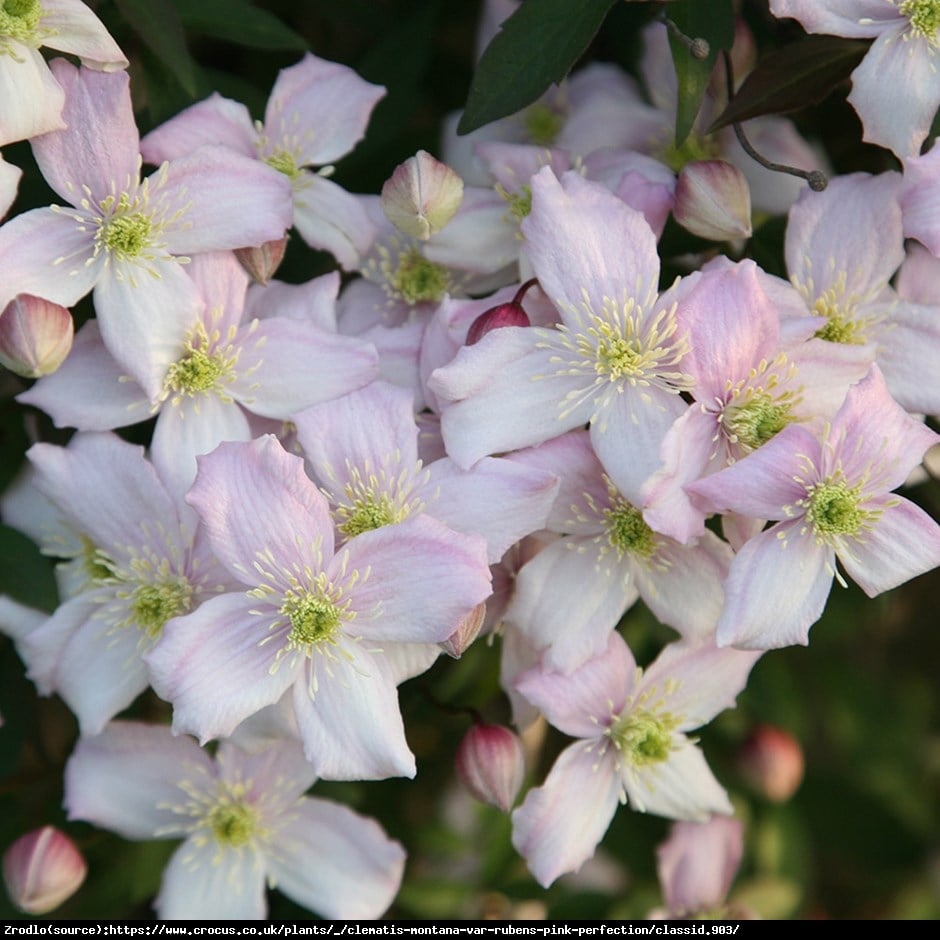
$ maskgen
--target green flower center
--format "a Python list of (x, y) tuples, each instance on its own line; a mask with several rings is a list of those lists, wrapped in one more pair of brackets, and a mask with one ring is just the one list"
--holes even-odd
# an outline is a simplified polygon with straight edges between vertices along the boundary
[(859, 508), (860, 496), (860, 487), (850, 487), (842, 480), (833, 482), (829, 481), (815, 485), (808, 495), (807, 516), (812, 523), (817, 533), (825, 536), (832, 535), (855, 535), (866, 521), (868, 514)]
[(288, 647), (309, 649), (313, 646), (334, 641), (344, 617), (344, 609), (335, 603), (324, 589), (318, 586), (317, 590), (290, 589), (285, 593), (280, 612), (288, 618), (291, 628), (288, 634)]
[(827, 323), (817, 331), (816, 336), (828, 341), (846, 344), (861, 345), (867, 342), (866, 332), (872, 321), (873, 317), (857, 316), (857, 298), (846, 297), (845, 274), (839, 276), (834, 284), (814, 301), (812, 308), (814, 314), (827, 317)]
[(123, 261), (139, 257), (153, 241), (154, 229), (151, 217), (140, 210), (130, 211), (134, 204), (125, 192), (116, 201), (111, 195), (102, 201), (102, 210), (111, 216), (103, 221), (98, 232), (97, 240), (100, 246)]
[(81, 536), (82, 544), (82, 551), (81, 555), (83, 568), (90, 582), (95, 586), (115, 577), (115, 563), (106, 553), (96, 547), (85, 535)]
[(205, 392), (214, 388), (225, 373), (224, 361), (218, 355), (211, 355), (200, 349), (194, 349), (191, 353), (171, 365), (167, 371), (166, 384), (171, 390), (190, 395)]
[(544, 103), (537, 103), (530, 106), (523, 111), (522, 118), (526, 134), (532, 144), (546, 147), (553, 144), (565, 123), (565, 115), (561, 112)]
[(937, 40), (936, 36), (938, 28), (940, 28), (940, 0), (905, 0), (899, 6), (899, 12), (903, 15), (908, 17), (912, 30), (935, 45)]
[(301, 174), (301, 169), (297, 164), (295, 155), (289, 151), (279, 150), (264, 159), (267, 164), (293, 181)]
[(606, 523), (606, 533), (610, 543), (620, 556), (628, 552), (645, 559), (651, 557), (656, 549), (656, 535), (643, 519), (641, 510), (621, 498), (616, 504), (604, 512)]
[[(0, 5), (0, 39), (8, 39), (26, 45), (36, 47), (41, 44), (42, 36), (38, 27), (43, 14), (42, 6), (38, 0), (4, 0)], [(4, 48), (5, 44), (0, 41), (0, 52), (9, 51)]]
[(528, 184), (524, 185), (516, 192), (510, 192), (498, 183), (495, 188), (501, 197), (507, 202), (509, 215), (512, 221), (519, 223), (530, 214), (532, 197), (531, 188)]
[(209, 811), (206, 821), (218, 845), (236, 848), (243, 846), (251, 840), (258, 827), (258, 813), (251, 807), (227, 794), (222, 796), (217, 804)]
[(393, 501), (389, 496), (382, 494), (376, 499), (356, 499), (351, 506), (338, 507), (337, 514), (344, 520), (338, 524), (337, 528), (350, 538), (362, 533), (383, 527), (401, 521), (400, 515)]
[(192, 603), (193, 587), (185, 576), (175, 576), (159, 582), (139, 585), (133, 592), (131, 602), (134, 620), (139, 628), (151, 638), (156, 638), (170, 619), (190, 611)]
[(627, 376), (636, 376), (642, 373), (646, 363), (639, 337), (629, 338), (619, 335), (615, 327), (610, 323), (599, 321), (596, 324), (597, 339), (595, 368), (598, 375), (605, 375), (614, 380)]
[(643, 709), (634, 709), (619, 718), (608, 732), (613, 744), (625, 759), (634, 766), (641, 766), (665, 761), (671, 752), (673, 744), (673, 732), (678, 723), (677, 719), (668, 714), (659, 714)]
[(721, 417), (722, 424), (732, 442), (741, 444), (750, 451), (764, 444), (790, 423), (792, 418), (790, 405), (773, 398), (768, 392), (758, 391), (746, 403), (725, 409)]
[(445, 268), (425, 258), (417, 248), (411, 248), (399, 256), (399, 263), (390, 279), (391, 286), (410, 306), (422, 302), (440, 302), (446, 293), (449, 285), (449, 278)]

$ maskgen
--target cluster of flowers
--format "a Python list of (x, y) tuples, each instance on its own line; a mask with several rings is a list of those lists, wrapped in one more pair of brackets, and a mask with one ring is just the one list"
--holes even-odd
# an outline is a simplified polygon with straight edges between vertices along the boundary
[[(521, 114), (461, 139), (447, 132), (443, 164), (423, 152), (397, 169), (380, 197), (351, 195), (328, 179), (331, 164), (355, 146), (384, 90), (313, 54), (280, 73), (261, 123), (241, 104), (214, 94), (141, 138), (137, 132), (123, 56), (78, 0), (23, 0), (0, 11), (0, 68), (23, 92), (0, 104), (0, 144), (29, 137), (39, 169), (64, 204), (23, 212), (0, 225), (0, 345), (5, 364), (39, 379), (18, 398), (76, 432), (66, 447), (35, 443), (27, 471), (2, 498), (3, 517), (57, 558), (61, 605), (51, 616), (0, 598), (0, 619), (41, 692), (60, 695), (79, 719), (81, 736), (65, 771), (68, 814), (135, 839), (181, 837), (156, 903), (160, 917), (264, 917), (266, 883), (326, 917), (378, 917), (395, 898), (405, 853), (375, 822), (306, 793), (315, 780), (372, 780), (417, 773), (397, 701), (397, 686), (487, 633), (501, 633), (501, 676), (519, 728), (541, 716), (574, 740), (512, 815), (513, 843), (543, 886), (591, 858), (620, 804), (697, 824), (734, 810), (690, 733), (732, 705), (763, 651), (807, 641), (841, 569), (872, 597), (940, 564), (940, 526), (896, 490), (938, 439), (922, 416), (940, 414), (940, 384), (924, 381), (940, 359), (940, 153), (897, 149), (904, 172), (836, 177), (823, 193), (751, 163), (732, 137), (695, 132), (681, 153), (670, 145), (677, 94), (661, 23), (644, 34), (647, 93), (611, 65), (590, 65)], [(764, 212), (789, 212), (785, 248), (789, 282), (715, 251), (661, 293), (657, 239), (670, 212), (699, 235), (737, 243), (750, 234), (750, 201)], [(643, 670), (615, 626), (638, 598), (678, 636)], [(309, 246), (331, 252), (343, 270), (297, 285), (271, 280), (291, 227)], [(933, 3), (888, 4), (911, 59), (938, 43)], [(797, 165), (817, 159), (786, 119), (755, 119), (751, 137)], [(463, 755), (471, 765), (512, 757), (504, 774), (475, 776), (478, 790), (519, 789), (518, 750), (494, 745)], [(113, 719), (150, 686), (172, 706), (173, 728)], [(849, 4), (780, 2), (774, 12), (835, 22)], [(96, 316), (71, 337), (68, 308), (92, 291)], [(113, 431), (157, 417), (147, 452)], [(12, 205), (19, 171), (0, 162), (0, 205)], [(709, 825), (695, 854), (740, 841)], [(920, 135), (891, 104), (891, 142)], [(40, 44), (79, 56), (83, 66), (39, 57)], [(707, 904), (699, 895), (669, 904), (675, 914)], [(707, 897), (720, 904), (737, 861)], [(872, 0), (867, 32), (888, 22)]]

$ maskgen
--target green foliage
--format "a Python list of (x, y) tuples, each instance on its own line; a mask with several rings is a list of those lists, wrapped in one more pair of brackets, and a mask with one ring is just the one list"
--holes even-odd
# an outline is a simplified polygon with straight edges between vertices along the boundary
[(615, 0), (579, 0), (578, 4), (566, 0), (527, 0), (503, 25), (481, 57), (458, 128), (458, 133), (465, 134), (497, 119), (514, 113), (531, 104), (554, 83), (560, 82), (575, 64), (597, 32)]

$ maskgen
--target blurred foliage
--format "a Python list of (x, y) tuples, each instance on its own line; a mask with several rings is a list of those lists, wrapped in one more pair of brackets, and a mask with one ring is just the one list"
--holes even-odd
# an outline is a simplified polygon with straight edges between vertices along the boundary
[[(813, 629), (810, 647), (771, 652), (757, 666), (736, 710), (724, 713), (700, 737), (717, 777), (728, 787), (747, 829), (747, 853), (731, 895), (771, 917), (940, 918), (940, 692), (936, 677), (940, 643), (935, 606), (940, 577), (936, 571), (871, 602), (853, 587), (834, 590), (824, 617)], [(199, 0), (103, 0), (91, 3), (132, 61), (132, 88), (142, 133), (214, 90), (244, 102), (259, 118), (277, 73), (307, 51), (351, 66), (389, 91), (376, 110), (365, 140), (337, 166), (336, 180), (352, 191), (376, 193), (395, 165), (421, 148), (436, 152), (441, 118), (464, 103), (471, 85), (478, 3), (437, 0)], [(405, 884), (389, 916), (439, 918), (529, 916), (584, 918), (641, 917), (661, 902), (655, 875), (655, 847), (667, 835), (668, 821), (620, 810), (594, 860), (545, 891), (534, 883), (509, 841), (509, 821), (496, 810), (476, 804), (454, 783), (453, 755), (470, 719), (436, 707), (432, 701), (476, 708), (490, 721), (509, 721), (508, 702), (499, 690), (497, 649), (481, 640), (457, 662), (445, 659), (401, 689), (402, 711), (419, 768), (417, 780), (318, 784), (313, 793), (334, 798), (377, 818), (409, 851)], [(8, 639), (0, 643), (0, 847), (46, 822), (66, 826), (89, 860), (86, 886), (50, 918), (147, 917), (172, 843), (129, 843), (83, 824), (67, 824), (61, 807), (62, 771), (76, 734), (75, 721), (60, 700), (39, 698)], [(565, 60), (546, 61), (538, 82), (560, 76), (590, 42), (587, 54), (634, 68), (639, 30), (661, 5), (596, 1), (588, 5), (529, 0), (524, 12), (563, 6), (594, 17), (565, 48)], [(803, 745), (807, 765), (805, 783), (786, 805), (771, 804), (747, 788), (736, 757), (752, 726), (770, 722), (790, 731)], [(883, 170), (893, 165), (889, 154), (861, 144), (857, 119), (845, 103), (846, 84), (827, 77), (826, 95), (793, 117), (808, 136), (824, 142), (836, 171)], [(55, 603), (49, 562), (19, 535), (3, 527), (0, 531), (0, 590), (47, 610)], [(64, 440), (45, 420), (12, 402), (23, 383), (5, 374), (0, 381), (0, 486), (13, 479), (30, 439)], [(559, 55), (556, 46), (530, 48), (542, 34), (528, 35), (528, 59), (488, 75), (475, 121), (491, 117), (510, 89), (491, 84), (524, 78), (543, 56)], [(625, 616), (622, 630), (643, 663), (672, 635), (640, 607)], [(26, 144), (7, 147), (3, 156), (26, 170), (14, 212), (52, 201)], [(554, 730), (539, 726), (529, 736), (529, 783), (539, 783), (566, 741)], [(764, 3), (746, 3), (743, 11), (763, 49), (801, 38), (793, 24), (771, 22)], [(781, 273), (782, 220), (772, 219), (756, 231), (749, 250), (770, 272)], [(280, 276), (300, 282), (326, 270), (330, 261), (293, 244)], [(157, 722), (168, 718), (168, 705), (145, 695), (127, 714)], [(670, 227), (663, 240), (664, 253), (678, 256), (698, 245)], [(914, 490), (913, 497), (938, 516), (940, 486), (934, 480)], [(310, 916), (277, 893), (271, 893), (272, 919)], [(678, 19), (694, 13), (695, 0), (669, 4)], [(3, 895), (0, 918), (20, 917)], [(721, 32), (712, 36), (716, 50), (726, 43)], [(675, 273), (667, 258), (664, 276)]]

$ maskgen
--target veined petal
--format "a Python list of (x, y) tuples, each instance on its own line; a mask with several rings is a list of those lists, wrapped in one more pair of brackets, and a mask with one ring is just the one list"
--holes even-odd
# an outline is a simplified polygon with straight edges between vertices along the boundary
[(224, 97), (216, 92), (207, 98), (185, 109), (147, 134), (141, 141), (141, 153), (147, 162), (156, 166), (189, 153), (206, 144), (226, 146), (248, 157), (256, 157), (255, 143), (257, 136), (248, 108), (243, 104)]
[(185, 255), (201, 252), (257, 246), (281, 238), (292, 223), (293, 211), (291, 188), (287, 178), (258, 161), (223, 146), (207, 145), (166, 164), (166, 182), (160, 194), (168, 203), (182, 210), (179, 220), (165, 229), (167, 247), (172, 254)]
[(372, 919), (380, 917), (392, 903), (400, 885), (406, 856), (399, 843), (388, 838), (377, 823), (335, 802), (313, 798), (303, 800), (294, 812), (291, 827), (280, 836), (277, 851), (268, 858), (268, 868), (272, 882), (289, 898), (329, 919)]
[(733, 814), (733, 808), (724, 789), (714, 777), (698, 747), (681, 736), (666, 760), (647, 764), (633, 773), (624, 773), (624, 785), (630, 805), (636, 810), (675, 819), (705, 822), (712, 813)]
[(373, 108), (386, 92), (384, 87), (368, 83), (349, 67), (322, 59), (308, 53), (299, 63), (281, 70), (275, 83), (265, 113), (265, 134), (275, 148), (292, 144), (298, 155), (298, 165), (321, 165), (329, 163), (348, 153), (364, 134)]
[(188, 737), (175, 737), (166, 726), (118, 721), (110, 723), (101, 735), (79, 739), (65, 770), (65, 805), (70, 819), (81, 819), (111, 830), (128, 839), (149, 839), (161, 834), (165, 837), (186, 832), (187, 822), (167, 806), (180, 802), (179, 780), (184, 777), (212, 776), (214, 772), (211, 758)]
[(427, 508), (430, 514), (459, 532), (483, 535), (486, 539), (489, 564), (496, 564), (510, 547), (522, 538), (544, 527), (558, 491), (558, 478), (551, 473), (503, 459), (483, 458), (469, 471), (462, 470), (448, 458), (432, 463), (429, 468), (428, 491), (437, 495)]
[(319, 777), (329, 780), (370, 780), (401, 776), (413, 778), (416, 772), (414, 757), (407, 745), (394, 678), (380, 650), (368, 650), (366, 644), (346, 643), (332, 659), (314, 665), (318, 671), (316, 691), (311, 695), (310, 678), (302, 676), (294, 686), (293, 699), (305, 754)]
[(249, 845), (233, 848), (221, 849), (214, 839), (203, 840), (192, 836), (177, 849), (164, 870), (160, 892), (154, 904), (159, 920), (261, 920), (267, 915), (267, 905), (265, 891), (265, 861), (258, 850)]
[(598, 742), (579, 742), (568, 747), (559, 757), (542, 786), (529, 791), (523, 804), (512, 813), (512, 844), (525, 859), (532, 874), (543, 887), (547, 888), (562, 874), (578, 870), (585, 861), (593, 856), (617, 809), (621, 786), (609, 752), (600, 753)]
[(346, 271), (360, 267), (377, 233), (376, 226), (371, 220), (359, 197), (352, 195), (332, 181), (309, 171), (302, 171), (297, 191), (294, 196), (293, 223), (297, 231), (310, 247), (330, 252)]
[(44, 135), (32, 141), (33, 152), (44, 178), (61, 198), (78, 207), (87, 195), (96, 202), (111, 194), (116, 194), (136, 188), (139, 178), (139, 135), (134, 117), (129, 88), (129, 77), (126, 71), (104, 72), (76, 67), (64, 59), (54, 59), (50, 67), (55, 78), (65, 91), (66, 99), (63, 113), (66, 129)]
[(888, 5), (879, 0), (770, 0), (771, 11), (775, 17), (791, 17), (798, 20), (808, 32), (820, 33), (857, 38), (873, 38), (880, 34), (889, 24), (898, 22), (901, 18), (894, 4)]
[(546, 166), (532, 178), (532, 211), (522, 223), (527, 252), (542, 289), (558, 308), (565, 323), (574, 330), (582, 327), (586, 313), (600, 315), (606, 304), (624, 302), (632, 298), (644, 309), (651, 310), (657, 291), (660, 266), (655, 237), (644, 217), (600, 185), (583, 179), (578, 173), (568, 172), (559, 181)]
[(568, 735), (585, 738), (595, 738), (602, 734), (611, 717), (620, 713), (632, 693), (638, 670), (632, 654), (622, 637), (616, 632), (609, 634), (603, 650), (572, 671), (565, 673), (550, 670), (541, 665), (525, 671), (516, 677), (512, 685), (543, 713), (550, 723)]
[(135, 381), (120, 381), (127, 374), (106, 349), (100, 335), (97, 320), (89, 320), (75, 335), (72, 349), (65, 361), (55, 372), (40, 379), (29, 389), (18, 396), (17, 401), (42, 409), (51, 416), (57, 427), (73, 427), (82, 430), (108, 430), (141, 422), (151, 417), (149, 398)]
[(249, 443), (223, 443), (213, 453), (198, 459), (199, 471), (188, 499), (203, 519), (213, 546), (220, 560), (240, 582), (254, 586), (262, 576), (256, 571), (256, 564), (263, 555), (265, 566), (291, 570), (296, 563), (302, 568), (311, 563), (316, 542), (325, 561), (333, 555), (333, 525), (325, 498), (305, 474), (302, 458), (287, 453), (271, 434)]
[(809, 629), (822, 615), (835, 572), (835, 554), (832, 549), (817, 542), (812, 532), (800, 532), (806, 524), (802, 518), (791, 522), (780, 523), (752, 538), (738, 551), (725, 584), (726, 603), (717, 627), (717, 641), (722, 646), (733, 646), (739, 649), (763, 650), (797, 644), (807, 645)]
[(54, 78), (41, 54), (37, 50), (18, 43), (16, 49), (17, 58), (5, 53), (0, 60), (0, 99), (3, 103), (0, 113), (0, 147), (16, 141), (34, 139), (41, 135), (60, 130), (66, 127), (62, 114), (65, 101), (65, 95), (62, 88)]
[(257, 601), (241, 593), (232, 593), (210, 598), (189, 615), (168, 621), (157, 644), (144, 657), (150, 669), (152, 685), (159, 695), (174, 705), (174, 731), (197, 734), (203, 742), (230, 735), (239, 723), (262, 708), (277, 701), (296, 679), (298, 669), (276, 661), (278, 646), (277, 641), (265, 644), (276, 609), (268, 606), (270, 617), (254, 612)]
[(622, 615), (634, 602), (638, 596), (625, 561), (619, 561), (613, 553), (602, 556), (603, 541), (576, 537), (556, 541), (542, 550), (518, 571), (513, 598), (504, 617), (516, 625), (532, 644), (543, 651), (546, 669), (569, 672), (605, 650), (610, 635)]
[(940, 526), (922, 509), (906, 499), (886, 497), (866, 503), (865, 508), (878, 510), (882, 513), (872, 526), (855, 538), (845, 538), (838, 552), (839, 560), (851, 578), (858, 583), (869, 597), (874, 597), (940, 565)]
[(91, 262), (94, 249), (93, 237), (83, 227), (83, 223), (64, 211), (60, 213), (51, 208), (39, 208), (22, 213), (0, 226), (0, 266), (4, 273), (0, 289), (0, 305), (4, 308), (18, 293), (29, 293), (68, 307), (73, 305), (92, 289), (102, 269), (102, 264)]
[(929, 374), (940, 356), (940, 322), (935, 304), (923, 305), (900, 300), (894, 303), (879, 347), (877, 360), (893, 398), (906, 410), (913, 413), (940, 414), (940, 392), (935, 383), (923, 381), (923, 376)]
[(286, 420), (307, 406), (329, 401), (367, 384), (378, 376), (379, 364), (375, 347), (361, 339), (323, 331), (312, 325), (281, 316), (260, 321), (243, 330), (238, 376), (230, 388), (250, 412), (266, 417)]
[(364, 532), (349, 541), (328, 569), (335, 583), (342, 584), (344, 570), (369, 573), (348, 587), (348, 596), (357, 615), (352, 628), (354, 633), (376, 643), (387, 641), (410, 642), (441, 642), (450, 636), (464, 616), (491, 593), (491, 578), (483, 538), (457, 533), (427, 515), (418, 515), (399, 524)]
[(128, 61), (103, 24), (85, 3), (80, 0), (43, 0), (41, 28), (53, 32), (43, 39), (43, 46), (78, 56), (85, 67), (106, 71), (111, 71), (127, 68)]

